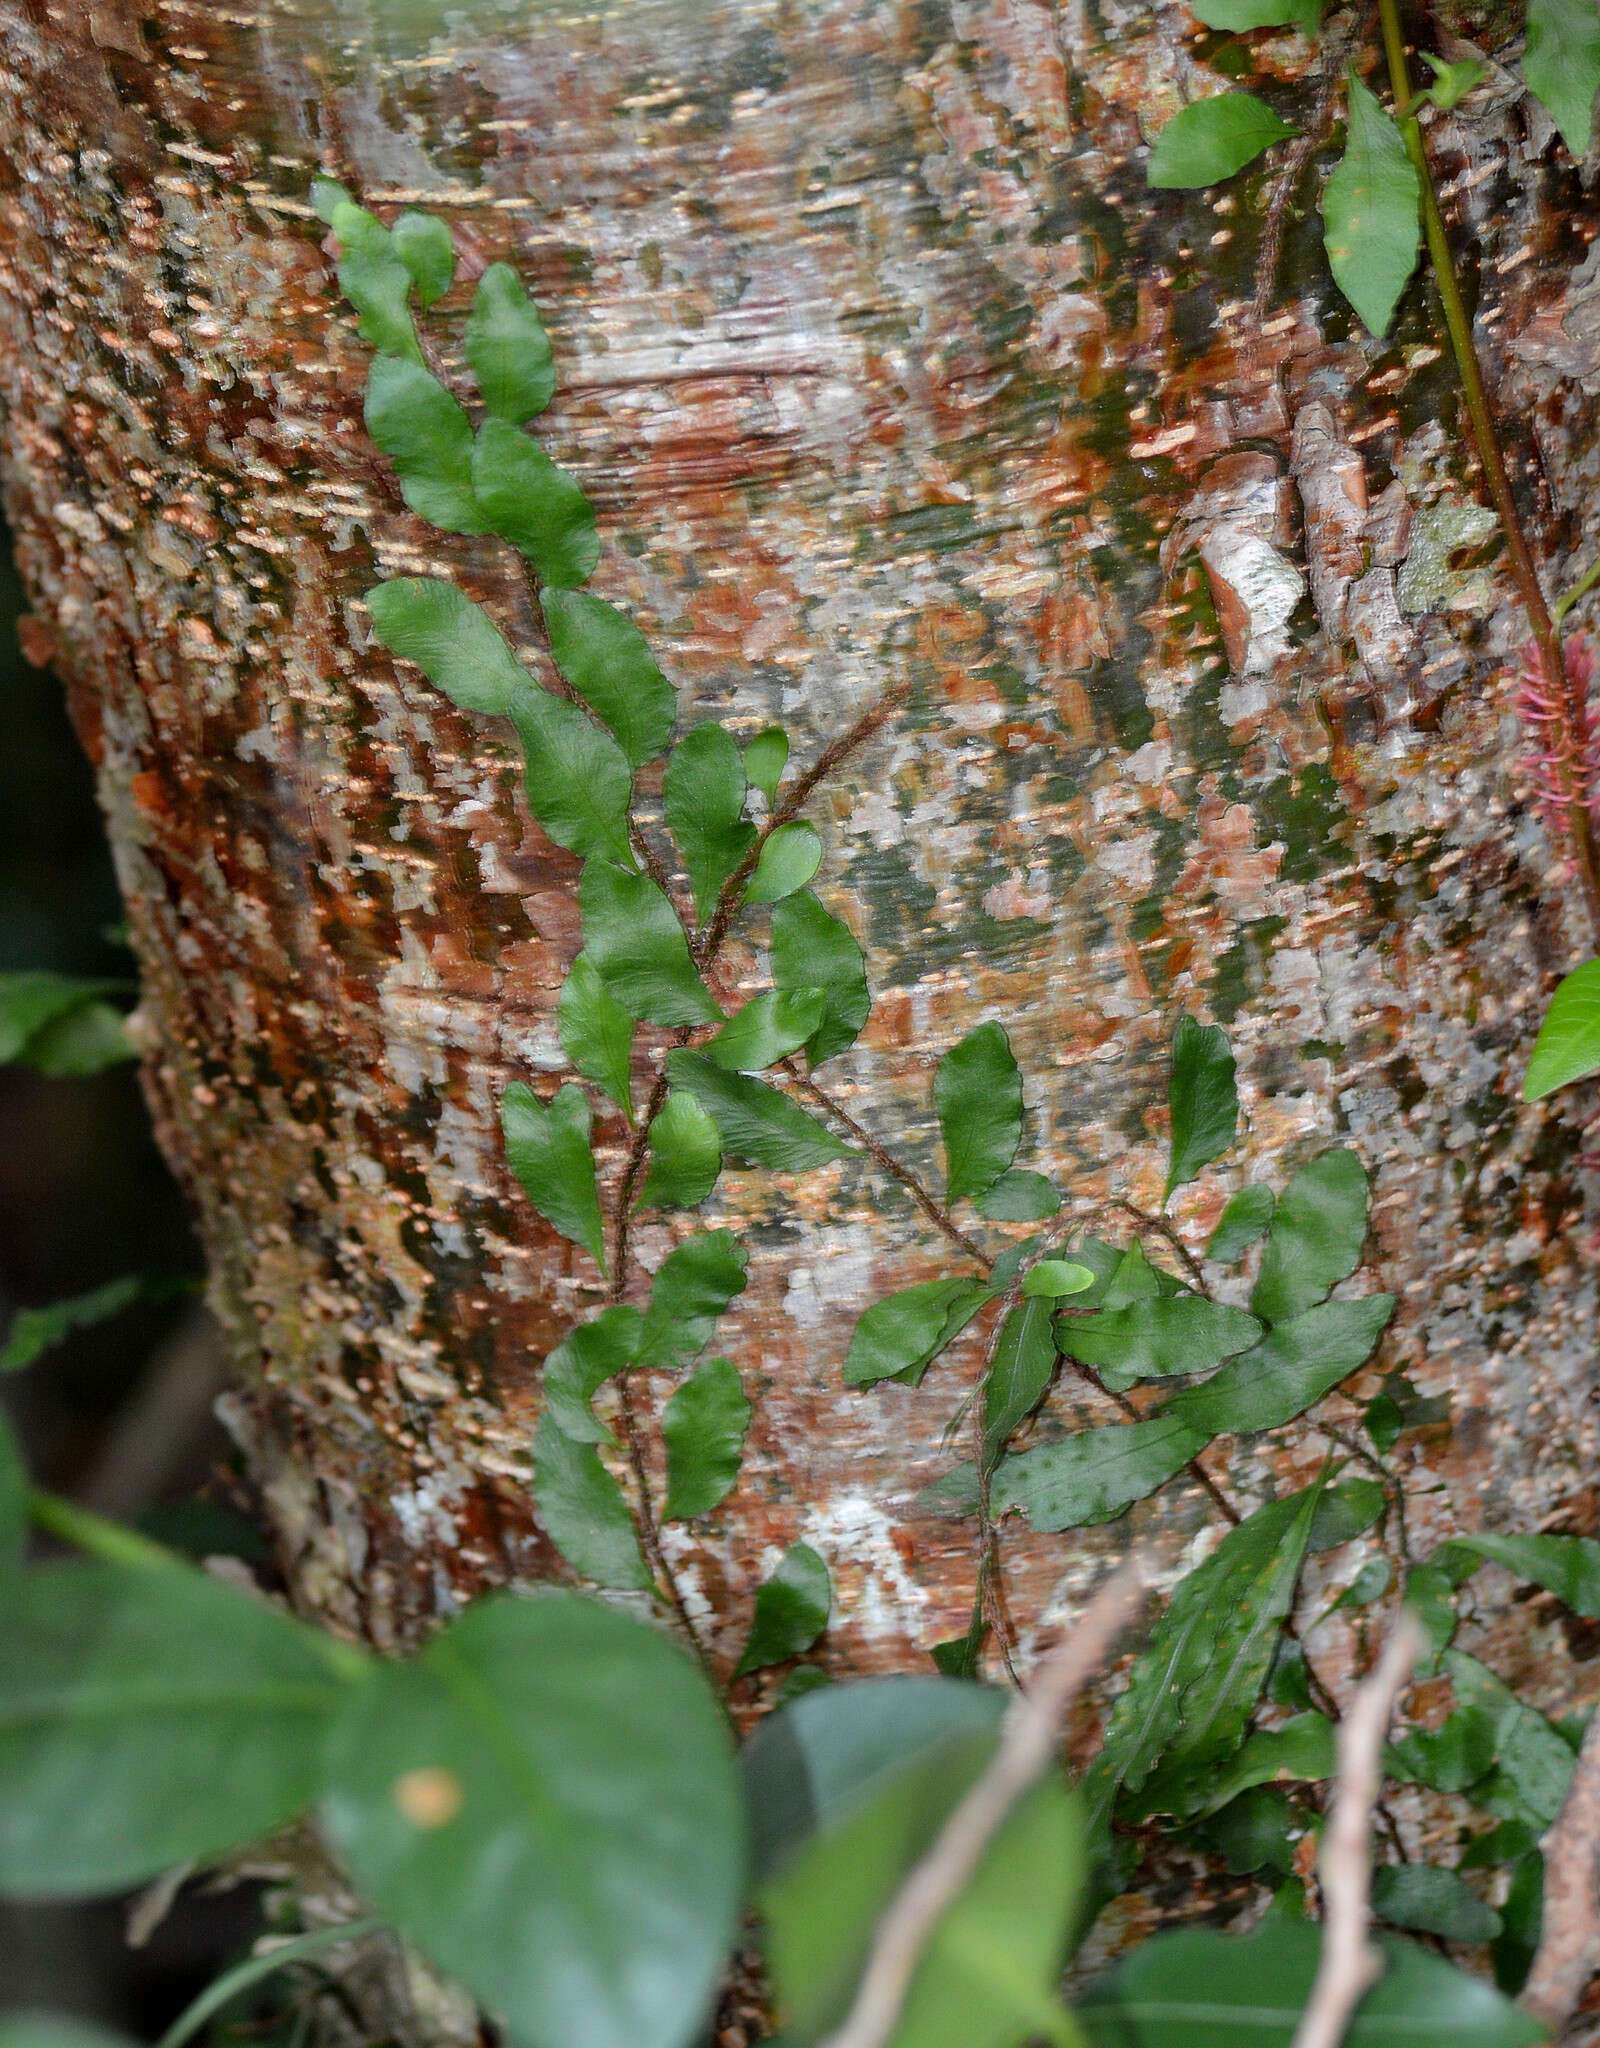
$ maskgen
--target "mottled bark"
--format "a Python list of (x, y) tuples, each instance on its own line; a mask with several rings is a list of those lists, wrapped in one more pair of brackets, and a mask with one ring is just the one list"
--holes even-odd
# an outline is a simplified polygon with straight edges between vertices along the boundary
[[(1428, 293), (1413, 295), (1392, 348), (1365, 343), (1330, 290), (1315, 243), (1314, 168), (1286, 224), (1277, 312), (1250, 313), (1268, 178), (1208, 197), (1145, 192), (1140, 142), (1190, 90), (1195, 51), (1185, 10), (1104, 0), (608, 0), (585, 10), (341, 0), (5, 0), (0, 6), (0, 356), (6, 499), (30, 592), (96, 766), (144, 976), (145, 1077), (163, 1144), (196, 1203), (242, 1380), (234, 1411), (266, 1488), (289, 1581), (306, 1610), (388, 1645), (486, 1585), (557, 1570), (528, 1497), (538, 1360), (597, 1294), (597, 1276), (518, 1197), (501, 1158), (494, 1106), (508, 1079), (560, 1070), (550, 1007), (578, 940), (573, 865), (525, 817), (508, 730), (463, 716), (364, 641), (357, 599), (375, 576), (442, 563), (514, 625), (526, 604), (499, 549), (437, 536), (408, 515), (359, 424), (366, 363), (305, 201), (318, 165), (377, 207), (420, 202), (525, 273), (557, 341), (563, 388), (541, 432), (597, 502), (608, 549), (594, 586), (644, 622), (691, 715), (781, 716), (813, 752), (894, 683), (911, 705), (813, 806), (831, 854), (823, 884), (868, 945), (877, 1005), (865, 1039), (833, 1069), (854, 1114), (932, 1170), (931, 1063), (981, 1018), (1003, 1017), (1024, 1066), (1036, 1153), (1083, 1198), (1159, 1199), (1166, 1040), (1184, 1007), (1226, 1021), (1239, 1052), (1257, 1174), (1347, 1135), (1376, 1174), (1374, 1263), (1403, 1306), (1357, 1402), (1395, 1365), (1452, 1402), (1452, 1427), (1408, 1442), (1422, 1540), (1463, 1524), (1596, 1532), (1592, 1258), (1575, 1129), (1583, 1094), (1525, 1111), (1516, 1084), (1544, 987), (1585, 945), (1561, 856), (1532, 808), (1509, 676), (1525, 628), (1497, 562), (1460, 559), (1475, 484)], [(841, 1671), (905, 1666), (963, 1626), (975, 1573), (971, 1530), (917, 1513), (978, 1343), (913, 1389), (847, 1393), (839, 1369), (851, 1318), (875, 1292), (943, 1270), (944, 1249), (896, 1187), (851, 1167), (797, 1184), (735, 1174), (718, 1210), (749, 1237), (753, 1284), (725, 1331), (758, 1406), (749, 1462), (728, 1507), (675, 1552), (719, 1657), (732, 1658), (771, 1548), (805, 1537), (830, 1559), (840, 1595), (826, 1654)], [(1593, 550), (1600, 304), (1571, 170), (1510, 94), (1432, 129), (1452, 219), (1478, 248), (1481, 346), (1552, 583)], [(1005, 1532), (1006, 1598), (1028, 1653), (1128, 1544), (1126, 1522), (1065, 1539)], [(1534, 1607), (1492, 1648), (1551, 1705), (1585, 1700), (1594, 1641)], [(1248, 1504), (1319, 1469), (1328, 1439), (1308, 1428), (1209, 1454), (1213, 1475)], [(1132, 1517), (1172, 1567), (1214, 1510), (1184, 1482)], [(1184, 1219), (1197, 1239), (1233, 1184), (1218, 1173)], [(1309, 57), (1287, 34), (1261, 46), (1287, 76)], [(1067, 1385), (1057, 1407), (1104, 1421), (1097, 1397)], [(1322, 1660), (1337, 1675), (1351, 1650), (1339, 1619)]]

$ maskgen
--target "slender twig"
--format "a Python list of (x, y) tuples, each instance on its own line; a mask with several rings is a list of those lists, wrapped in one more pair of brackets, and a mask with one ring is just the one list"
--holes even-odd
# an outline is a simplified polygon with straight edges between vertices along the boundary
[(1076, 1696), (1103, 1665), (1116, 1638), (1142, 1598), (1143, 1566), (1137, 1557), (1126, 1563), (1097, 1595), (1061, 1643), (1039, 1667), (1029, 1690), (1016, 1698), (1007, 1712), (993, 1758), (948, 1818), (929, 1851), (913, 1869), (880, 1920), (851, 2011), (826, 2048), (882, 2048), (893, 2033), (918, 1966), (940, 1922), (977, 1871), (992, 1842), (1019, 1799), (1050, 1766), (1062, 1720)]
[(1557, 2038), (1575, 2011), (1590, 1980), (1600, 1968), (1600, 1781), (1600, 1714), (1598, 1710), (1589, 1722), (1560, 1812), (1540, 1843), (1544, 1858), (1543, 1918), (1538, 1946), (1519, 2002)]
[(1292, 2048), (1338, 2048), (1362, 1996), (1384, 1971), (1383, 1954), (1370, 1941), (1370, 1824), (1382, 1781), (1382, 1752), (1394, 1706), (1422, 1644), (1422, 1629), (1408, 1610), (1402, 1614), (1373, 1672), (1360, 1685), (1337, 1734), (1337, 1772), (1333, 1803), (1317, 1865), (1323, 1900), (1323, 1942), (1311, 1995), (1293, 2039)]
[[(1510, 562), (1547, 688), (1559, 704), (1566, 744), (1552, 751), (1568, 839), (1596, 946), (1600, 950), (1600, 855), (1579, 769), (1577, 741), (1588, 721), (1581, 683), (1568, 672), (1558, 627), (1548, 607), (1507, 473), (1475, 349), (1471, 321), (1464, 304), (1432, 178), (1420, 122), (1414, 112), (1401, 117), (1400, 128), (1420, 183), (1424, 230), (1444, 317), (1485, 479), (1506, 538)], [(1413, 100), (1397, 0), (1378, 0), (1389, 76), (1397, 107), (1407, 108)]]

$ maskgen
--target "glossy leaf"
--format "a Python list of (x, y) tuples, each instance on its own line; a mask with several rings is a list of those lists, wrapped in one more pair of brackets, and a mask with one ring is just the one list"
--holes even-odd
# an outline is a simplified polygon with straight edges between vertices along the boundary
[(976, 1028), (942, 1056), (936, 1073), (935, 1096), (947, 1160), (946, 1187), (949, 1200), (980, 1196), (990, 1189), (1012, 1162), (1021, 1138), (1023, 1105), (1021, 1076), (1002, 1025), (991, 1021)]
[(720, 1021), (720, 1013), (695, 968), (683, 928), (668, 899), (651, 879), (610, 862), (590, 859), (578, 884), (586, 951), (611, 997), (636, 1019), (664, 1025), (702, 1025)]
[(1220, 1809), (1245, 1791), (1264, 1784), (1284, 1782), (1316, 1782), (1332, 1778), (1336, 1767), (1334, 1725), (1321, 1713), (1310, 1711), (1296, 1715), (1278, 1729), (1253, 1731), (1236, 1753), (1213, 1772), (1199, 1811), (1203, 1814)]
[[(106, 995), (120, 993), (125, 985), (115, 981), (68, 976), (40, 970), (0, 971), (0, 1066), (18, 1059), (38, 1065), (36, 1050), (49, 1032)], [(133, 1057), (132, 1048), (125, 1043), (120, 1058)]]
[(767, 1579), (759, 1587), (749, 1636), (733, 1676), (737, 1679), (755, 1670), (785, 1661), (811, 1648), (827, 1625), (833, 1598), (827, 1564), (810, 1545), (799, 1543), (791, 1545)]
[(1445, 1649), (1441, 1659), (1462, 1708), (1480, 1708), (1492, 1721), (1499, 1768), (1521, 1816), (1544, 1826), (1553, 1821), (1565, 1796), (1574, 1764), (1574, 1752), (1545, 1717), (1522, 1701), (1491, 1669), (1466, 1653)]
[(672, 1368), (697, 1355), (709, 1341), (718, 1319), (747, 1285), (748, 1250), (731, 1231), (700, 1231), (673, 1248), (655, 1274), (637, 1364), (654, 1369)]
[(373, 215), (346, 198), (335, 201), (329, 210), (329, 223), (341, 248), (336, 271), (343, 294), (358, 313), (358, 333), (376, 349), (420, 364), (421, 356), (408, 303), (413, 275), (394, 246), (390, 234)]
[(536, 688), (520, 697), (511, 709), (524, 755), (524, 788), (529, 808), (552, 841), (582, 856), (594, 856), (626, 868), (632, 861), (628, 814), (633, 778), (621, 750), (608, 732), (570, 702)]
[(1309, 1554), (1317, 1554), (1349, 1542), (1379, 1521), (1384, 1512), (1386, 1501), (1385, 1488), (1379, 1481), (1363, 1478), (1346, 1478), (1324, 1487), (1312, 1524), (1307, 1546)]
[[(1320, 1928), (1276, 1916), (1243, 1937), (1196, 1928), (1157, 1936), (1129, 1953), (1083, 1997), (1076, 2012), (1093, 2048), (1291, 2048), (1317, 1969), (1321, 1946)], [(1530, 2048), (1546, 2039), (1543, 2029), (1494, 1988), (1413, 1945), (1381, 1937), (1387, 1968), (1360, 2004), (1343, 2038), (1345, 2048)]]
[(722, 1169), (721, 1138), (716, 1125), (689, 1092), (671, 1089), (660, 1113), (651, 1122), (649, 1136), (649, 1165), (640, 1196), (641, 1207), (693, 1207), (710, 1195)]
[(611, 996), (587, 952), (579, 952), (568, 971), (557, 1003), (557, 1026), (563, 1050), (576, 1071), (602, 1089), (632, 1122), (631, 1069), (633, 1018)]
[(541, 1526), (566, 1561), (579, 1576), (598, 1586), (619, 1590), (648, 1591), (652, 1583), (630, 1510), (617, 1481), (604, 1466), (593, 1444), (568, 1436), (548, 1410), (541, 1416), (534, 1438), (534, 1496)]
[(737, 1482), (751, 1410), (736, 1368), (730, 1359), (718, 1357), (702, 1362), (667, 1401), (661, 1423), (667, 1463), (667, 1490), (664, 1518), (680, 1520), (707, 1514), (723, 1501)]
[(743, 816), (747, 785), (739, 748), (725, 726), (707, 720), (687, 732), (669, 754), (663, 782), (663, 798), (667, 822), (681, 852), (700, 920), (708, 920), (723, 886), (754, 843), (757, 831)]
[(781, 989), (821, 988), (825, 998), (825, 1020), (806, 1048), (814, 1066), (852, 1045), (867, 1020), (871, 1005), (862, 950), (846, 923), (826, 910), (812, 892), (802, 889), (775, 905), (771, 915), (770, 958), (773, 982)]
[(1421, 242), (1421, 184), (1398, 127), (1352, 70), (1347, 73), (1348, 124), (1344, 153), (1324, 188), (1322, 203), (1328, 259), (1336, 282), (1374, 337), (1385, 334), (1399, 299), (1415, 268)]
[(1581, 163), (1589, 151), (1595, 95), (1600, 88), (1600, 12), (1586, 0), (1527, 0), (1527, 42), (1522, 68), (1527, 87), (1550, 115), (1574, 159)]
[(1257, 97), (1243, 90), (1203, 98), (1181, 109), (1158, 133), (1149, 161), (1146, 180), (1151, 187), (1189, 189), (1204, 187), (1230, 177), (1278, 141), (1296, 132)]
[(1571, 972), (1558, 985), (1534, 1046), (1523, 1084), (1523, 1101), (1537, 1101), (1556, 1089), (1600, 1071), (1600, 960), (1591, 960)]
[(463, 333), (464, 352), (489, 414), (516, 427), (546, 409), (554, 393), (556, 380), (551, 346), (539, 315), (513, 268), (504, 262), (493, 262), (482, 272)]
[(396, 656), (420, 667), (430, 682), (463, 709), (493, 715), (509, 715), (515, 705), (538, 688), (485, 610), (449, 581), (432, 577), (394, 578), (367, 591), (366, 600), (377, 640)]
[(431, 524), (447, 532), (478, 534), (490, 530), (488, 516), (477, 504), (473, 482), (473, 434), (468, 416), (446, 387), (419, 363), (397, 355), (378, 355), (369, 368), (363, 415), (370, 440), (393, 461), (406, 505)]
[(631, 767), (637, 768), (660, 754), (669, 742), (676, 714), (676, 696), (635, 624), (609, 604), (587, 592), (551, 586), (541, 592), (541, 607), (554, 660), (562, 675), (613, 733)]
[(776, 803), (776, 793), (789, 757), (789, 738), (783, 727), (773, 726), (760, 731), (744, 746), (743, 759), (747, 780), (752, 786), (761, 790), (770, 805)]
[(1008, 1456), (996, 1468), (991, 1504), (996, 1512), (1021, 1511), (1037, 1532), (1052, 1532), (1111, 1521), (1171, 1479), (1209, 1440), (1206, 1434), (1165, 1415), (1146, 1421), (1097, 1427)]
[(1574, 1614), (1600, 1620), (1600, 1541), (1580, 1537), (1538, 1534), (1521, 1536), (1479, 1534), (1453, 1538), (1435, 1551), (1429, 1563), (1448, 1572), (1459, 1585), (1482, 1560), (1501, 1565), (1522, 1581), (1538, 1584), (1557, 1598)]
[(1249, 1185), (1231, 1197), (1206, 1247), (1206, 1258), (1224, 1264), (1235, 1263), (1270, 1226), (1276, 1203), (1271, 1189), (1262, 1185)]
[(577, 1325), (544, 1361), (545, 1412), (574, 1442), (612, 1443), (612, 1433), (594, 1415), (591, 1404), (594, 1395), (605, 1382), (633, 1364), (641, 1344), (643, 1319), (638, 1308), (621, 1303), (609, 1305), (588, 1322)]
[(757, 1073), (801, 1048), (821, 1024), (826, 1003), (820, 990), (795, 991), (770, 990), (749, 999), (700, 1050), (707, 1058), (731, 1072)]
[(1501, 1933), (1501, 1916), (1483, 1902), (1454, 1870), (1417, 1863), (1400, 1866), (1380, 1866), (1372, 1873), (1371, 1902), (1374, 1915), (1391, 1926), (1436, 1935), (1445, 1940), (1470, 1943), (1489, 1941)]
[(1224, 1031), (1218, 1026), (1203, 1026), (1187, 1014), (1180, 1020), (1174, 1037), (1169, 1094), (1170, 1122), (1170, 1165), (1164, 1192), (1164, 1201), (1232, 1146), (1237, 1132), (1238, 1108), (1234, 1058)]
[(1226, 1534), (1206, 1560), (1180, 1581), (1113, 1709), (1100, 1754), (1083, 1781), (1093, 1810), (1105, 1812), (1120, 1789), (1143, 1793), (1146, 1808), (1182, 1812), (1200, 1802), (1212, 1767), (1238, 1747), (1260, 1695), (1293, 1598), (1320, 1489), (1315, 1486), (1258, 1509)]
[(843, 1819), (900, 1772), (970, 1736), (994, 1736), (1008, 1701), (1001, 1689), (916, 1676), (898, 1675), (850, 1682), (790, 1706), (759, 1721), (746, 1743), (741, 1762), (751, 1823), (754, 1876), (762, 1881), (790, 1864), (812, 1834), (833, 1831)]
[(1045, 1176), (1034, 1171), (1013, 1169), (1003, 1174), (976, 1202), (980, 1214), (991, 1221), (1043, 1221), (1057, 1214), (1061, 1206), (1060, 1195), (1052, 1182)]
[(524, 2048), (684, 2048), (704, 2023), (738, 1918), (743, 1826), (725, 1722), (700, 1673), (659, 1630), (591, 1601), (548, 1591), (533, 1598), (501, 1596), (477, 1603), (442, 1630), (410, 1664), (384, 1665), (348, 1708), (323, 1809), (323, 1829), (362, 1890), (426, 1952), (498, 2013)]
[(1345, 1148), (1321, 1153), (1295, 1174), (1279, 1197), (1251, 1301), (1251, 1309), (1271, 1325), (1287, 1321), (1323, 1299), (1334, 1284), (1350, 1275), (1359, 1264), (1367, 1230), (1368, 1187), (1366, 1173), (1357, 1154)]
[(1207, 1371), (1255, 1344), (1262, 1334), (1260, 1322), (1245, 1312), (1189, 1292), (1136, 1300), (1123, 1307), (1062, 1319), (1058, 1341), (1069, 1355), (1099, 1369), (1107, 1387), (1118, 1392), (1142, 1379)]
[(891, 1377), (916, 1385), (927, 1367), (998, 1291), (986, 1280), (954, 1276), (920, 1283), (876, 1299), (858, 1319), (844, 1363), (845, 1383), (862, 1388)]
[(125, 1888), (189, 1859), (203, 1860), (260, 1837), (307, 1806), (319, 1790), (321, 1743), (340, 1688), (321, 1640), (275, 1609), (189, 1567), (141, 1568), (96, 1562), (41, 1568), (13, 1578), (5, 1591), (5, 1626), (0, 1632), (0, 1892), (22, 1897), (59, 1897)]
[(1055, 1300), (1077, 1295), (1094, 1286), (1096, 1276), (1090, 1269), (1074, 1261), (1048, 1257), (1025, 1270), (1021, 1284), (1021, 1293), (1026, 1298), (1043, 1298)]
[(138, 1303), (160, 1301), (195, 1290), (199, 1283), (189, 1280), (130, 1274), (82, 1294), (42, 1306), (19, 1308), (12, 1320), (4, 1347), (0, 1352), (0, 1373), (23, 1369), (81, 1329), (92, 1327), (112, 1318)]
[(603, 1273), (605, 1269), (604, 1228), (599, 1205), (594, 1158), (590, 1143), (591, 1116), (587, 1099), (576, 1084), (566, 1083), (546, 1105), (525, 1083), (509, 1084), (501, 1100), (501, 1121), (509, 1165), (534, 1208), (564, 1236), (586, 1249)]
[(725, 1153), (746, 1163), (792, 1174), (806, 1172), (853, 1155), (855, 1149), (837, 1137), (800, 1105), (768, 1084), (726, 1070), (704, 1054), (680, 1048), (667, 1054), (667, 1071), (673, 1085), (691, 1093), (717, 1125)]
[(1219, 1371), (1204, 1384), (1175, 1394), (1162, 1410), (1210, 1435), (1277, 1428), (1302, 1413), (1365, 1362), (1394, 1311), (1393, 1296), (1376, 1295), (1348, 1301), (1326, 1302), (1274, 1327), (1260, 1344)]
[(485, 528), (511, 543), (529, 562), (541, 584), (568, 587), (580, 584), (591, 574), (599, 558), (599, 542), (592, 509), (576, 479), (558, 467), (522, 429), (498, 417), (483, 422), (470, 449), (471, 485)]
[(455, 251), (449, 228), (442, 219), (414, 209), (407, 209), (396, 218), (389, 231), (390, 247), (407, 271), (416, 288), (421, 306), (426, 310), (449, 290), (455, 271)]
[(1008, 1314), (997, 1341), (992, 1362), (984, 1383), (984, 1430), (985, 1458), (991, 1465), (998, 1459), (1008, 1439), (1042, 1400), (1058, 1365), (1052, 1326), (1053, 1309), (1048, 1298), (1038, 1297), (1022, 1300)]
[[(1010, 2048), (1043, 2036), (1066, 2047), (1080, 2039), (1054, 1998), (1055, 1982), (1082, 1878), (1081, 1820), (1075, 1802), (1054, 1774), (1021, 1801), (991, 1844), (975, 1875), (928, 1943), (890, 2041), (893, 2048)], [(785, 2042), (805, 2048), (830, 2036), (848, 2008), (874, 1926), (897, 1889), (991, 1753), (992, 1738), (972, 1736), (916, 1760), (843, 1809), (834, 1825), (818, 1832), (760, 1895)]]
[(782, 824), (766, 838), (744, 894), (746, 905), (774, 904), (809, 884), (821, 864), (823, 848), (820, 836), (815, 827), (803, 820)]

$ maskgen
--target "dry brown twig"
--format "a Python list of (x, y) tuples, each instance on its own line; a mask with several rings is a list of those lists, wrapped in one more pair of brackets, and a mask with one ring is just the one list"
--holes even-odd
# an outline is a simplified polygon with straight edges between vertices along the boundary
[(1545, 1861), (1542, 1928), (1537, 1949), (1519, 2003), (1557, 2039), (1574, 2013), (1589, 1982), (1600, 1967), (1600, 1714), (1597, 1710), (1586, 1731), (1561, 1810), (1540, 1843)]
[(1336, 1779), (1332, 1810), (1317, 1865), (1323, 1900), (1323, 1942), (1311, 1993), (1291, 2048), (1338, 2048), (1362, 1997), (1384, 1968), (1381, 1954), (1368, 1938), (1370, 1915), (1370, 1850), (1372, 1819), (1382, 1783), (1382, 1751), (1393, 1709), (1424, 1639), (1419, 1621), (1409, 1611), (1403, 1612), (1375, 1668), (1360, 1686), (1338, 1729)]
[(1114, 1640), (1143, 1597), (1144, 1566), (1137, 1556), (1125, 1563), (1100, 1591), (1065, 1640), (1042, 1662), (1028, 1691), (1018, 1696), (1006, 1715), (993, 1758), (950, 1815), (931, 1848), (911, 1872), (878, 1923), (853, 2007), (825, 2048), (882, 2048), (892, 2035), (918, 1965), (939, 1924), (977, 1870), (989, 1846), (1017, 1802), (1050, 1765), (1063, 1716), (1089, 1679), (1103, 1666)]

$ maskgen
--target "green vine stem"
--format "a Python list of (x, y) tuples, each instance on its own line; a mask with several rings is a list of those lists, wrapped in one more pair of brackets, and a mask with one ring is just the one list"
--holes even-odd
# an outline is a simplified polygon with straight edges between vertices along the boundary
[[(1434, 185), (1420, 122), (1414, 111), (1400, 114), (1400, 127), (1420, 184), (1424, 229), (1450, 343), (1487, 485), (1506, 537), (1514, 577), (1546, 681), (1560, 704), (1567, 743), (1555, 760), (1571, 854), (1576, 867), (1596, 950), (1600, 952), (1600, 860), (1593, 824), (1574, 762), (1577, 735), (1585, 728), (1585, 708), (1580, 686), (1569, 673), (1563, 653), (1559, 628), (1547, 604), (1508, 477)], [(1391, 89), (1398, 109), (1410, 109), (1413, 97), (1397, 0), (1378, 0)]]

